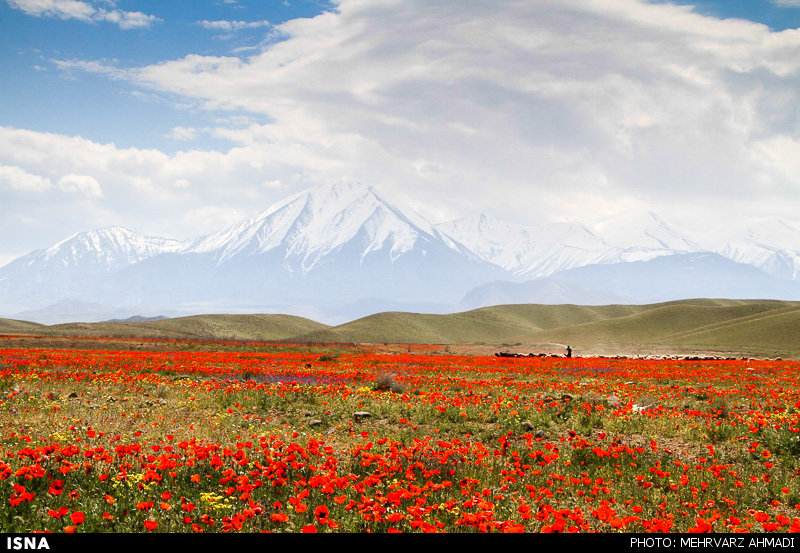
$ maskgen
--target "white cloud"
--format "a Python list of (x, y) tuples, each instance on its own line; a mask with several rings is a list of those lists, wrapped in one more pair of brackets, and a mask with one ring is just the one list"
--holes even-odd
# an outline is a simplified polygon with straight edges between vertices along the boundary
[(171, 133), (170, 133), (169, 137), (176, 140), (187, 141), (193, 140), (197, 135), (197, 129), (189, 127), (178, 126), (173, 128)]
[[(214, 213), (227, 220), (235, 214), (251, 214), (301, 186), (349, 178), (388, 189), (424, 215), (440, 220), (482, 210), (527, 223), (549, 220), (589, 220), (635, 208), (650, 209), (672, 219), (695, 220), (708, 225), (746, 213), (797, 219), (800, 184), (796, 162), (800, 137), (800, 32), (793, 30), (778, 32), (745, 20), (721, 20), (695, 13), (690, 7), (633, 0), (527, 0), (452, 2), (441, 0), (341, 0), (336, 11), (275, 26), (282, 38), (248, 58), (193, 55), (144, 67), (122, 68), (115, 62), (70, 59), (55, 62), (63, 70), (92, 72), (160, 93), (165, 92), (208, 109), (254, 114), (253, 120), (218, 118), (219, 128), (203, 130), (237, 145), (227, 152), (183, 151), (170, 156), (155, 150), (121, 149), (76, 138), (0, 128), (0, 162), (56, 181), (64, 175), (88, 175), (103, 185), (102, 210), (89, 214), (98, 219), (136, 212), (142, 223), (130, 226), (141, 231), (186, 237), (221, 228)], [(191, 137), (191, 129), (175, 128), (172, 136)]]
[(793, 8), (800, 8), (800, 0), (772, 0), (773, 4), (774, 4), (780, 7)]
[(97, 8), (90, 3), (78, 0), (7, 0), (11, 7), (20, 10), (29, 15), (40, 17), (53, 17), (61, 19), (74, 19), (88, 23), (99, 22), (108, 22), (116, 24), (122, 29), (149, 28), (152, 24), (162, 21), (158, 17), (140, 12), (133, 12), (117, 10), (107, 10), (103, 8)]
[[(100, 144), (86, 139), (0, 126), (0, 234), (6, 238), (3, 245), (32, 249), (46, 246), (73, 232), (117, 224), (143, 232), (187, 239), (218, 230), (236, 216), (248, 215), (264, 207), (272, 190), (264, 186), (265, 179), (279, 181), (291, 189), (306, 181), (302, 170), (285, 163), (280, 152), (272, 153), (246, 146), (234, 148), (225, 153), (210, 151), (186, 151), (168, 155), (155, 149), (118, 148), (111, 144)], [(218, 217), (202, 217), (201, 214), (217, 214)]]
[(29, 172), (17, 166), (11, 166), (0, 164), (0, 187), (23, 191), (40, 192), (50, 189), (52, 185), (51, 181), (47, 178)]
[(103, 194), (100, 184), (96, 179), (88, 175), (83, 175), (69, 174), (59, 179), (57, 184), (58, 188), (66, 192), (83, 194), (88, 197), (97, 198), (101, 198)]
[[(549, 212), (541, 200), (553, 188), (568, 201), (551, 204), (578, 218), (598, 204), (578, 200), (598, 182), (606, 182), (609, 208), (624, 198), (648, 202), (703, 205), (734, 193), (752, 198), (764, 192), (755, 182), (777, 178), (752, 147), (770, 136), (773, 124), (798, 129), (799, 34), (793, 31), (771, 32), (766, 26), (741, 20), (720, 20), (695, 13), (690, 7), (625, 0), (598, 2), (574, 0), (451, 3), (442, 1), (372, 2), (342, 0), (336, 13), (290, 21), (275, 28), (286, 38), (247, 59), (195, 55), (130, 71), (126, 77), (141, 85), (199, 100), (208, 108), (245, 110), (270, 116), (275, 123), (235, 129), (219, 129), (216, 133), (248, 147), (283, 151), (285, 160), (337, 178), (350, 177), (377, 184), (415, 189), (430, 202), (446, 200), (465, 210), (473, 203), (497, 204), (495, 198), (522, 198), (508, 207), (524, 218), (523, 206), (532, 205), (541, 217)], [(784, 97), (780, 107), (772, 102), (778, 93)]]
[(203, 20), (198, 22), (204, 29), (230, 32), (234, 32), (246, 29), (253, 29), (258, 28), (271, 27), (271, 23), (267, 20), (253, 21), (240, 21), (218, 20), (215, 21)]

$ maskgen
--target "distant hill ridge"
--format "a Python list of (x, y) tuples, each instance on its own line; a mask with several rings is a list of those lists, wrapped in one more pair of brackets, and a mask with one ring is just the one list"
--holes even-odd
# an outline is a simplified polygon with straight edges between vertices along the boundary
[(549, 345), (558, 351), (570, 344), (577, 354), (635, 350), (650, 351), (675, 350), (741, 352), (788, 357), (800, 355), (800, 302), (768, 300), (693, 299), (645, 305), (608, 305), (600, 306), (527, 304), (494, 306), (458, 313), (441, 315), (398, 312), (382, 312), (336, 326), (327, 325), (305, 318), (288, 315), (206, 315), (142, 322), (75, 323), (46, 326), (28, 322), (0, 319), (0, 334), (39, 334), (69, 336), (103, 336), (133, 338), (216, 339), (328, 343), (491, 344)]

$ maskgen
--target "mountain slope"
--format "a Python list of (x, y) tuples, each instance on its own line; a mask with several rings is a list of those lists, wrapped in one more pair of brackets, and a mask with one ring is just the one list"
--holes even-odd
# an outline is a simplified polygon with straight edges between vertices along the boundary
[(767, 273), (780, 278), (795, 280), (800, 279), (800, 230), (779, 219), (767, 218), (756, 224), (751, 224), (725, 229), (724, 233), (717, 231), (701, 238), (706, 250), (716, 252), (731, 260), (757, 267)]
[(148, 259), (167, 253), (180, 251), (183, 245), (178, 241), (159, 237), (145, 236), (117, 226), (93, 231), (77, 233), (49, 248), (34, 251), (13, 261), (0, 269), (0, 300), (8, 313), (40, 307), (68, 299), (81, 299), (92, 302), (95, 298), (83, 292), (93, 289), (106, 277)]
[(310, 272), (320, 260), (358, 238), (361, 242), (360, 258), (362, 262), (370, 253), (387, 250), (391, 262), (423, 243), (441, 242), (455, 251), (468, 255), (466, 251), (442, 235), (419, 216), (386, 201), (372, 187), (349, 183), (341, 183), (328, 187), (316, 187), (296, 194), (246, 220), (197, 241), (185, 251), (193, 253), (213, 253), (219, 264), (240, 255), (258, 255), (280, 248), (288, 262), (294, 262), (293, 270), (298, 270), (303, 274)]
[(479, 258), (496, 265), (522, 278), (548, 275), (558, 271), (601, 261), (609, 255), (609, 245), (583, 225), (576, 223), (559, 223), (529, 227), (506, 223), (495, 217), (477, 215), (439, 224), (437, 228), (471, 250)]
[(516, 304), (520, 303), (531, 304), (565, 304), (572, 303), (582, 305), (604, 305), (616, 303), (636, 303), (632, 298), (591, 288), (582, 284), (574, 284), (562, 282), (554, 278), (546, 277), (524, 282), (495, 281), (475, 288), (466, 294), (459, 304), (459, 309), (466, 310), (496, 305)]
[(596, 305), (612, 303), (648, 303), (698, 297), (715, 297), (735, 299), (767, 299), (800, 300), (800, 283), (774, 277), (752, 266), (734, 262), (717, 254), (708, 252), (663, 255), (644, 261), (594, 264), (559, 272), (550, 276), (520, 283), (497, 281), (477, 287), (466, 294), (459, 305), (465, 309), (491, 305), (521, 303), (541, 303), (545, 304), (576, 303), (584, 305)]
[(697, 244), (677, 231), (663, 219), (653, 212), (629, 213), (601, 221), (592, 225), (592, 230), (619, 251), (614, 259), (621, 261), (637, 261), (651, 259), (660, 255), (703, 251), (702, 247)]
[(774, 299), (793, 300), (800, 299), (800, 283), (773, 277), (754, 267), (734, 262), (715, 253), (687, 253), (661, 256), (647, 261), (587, 266), (565, 271), (551, 277), (561, 282), (574, 285), (591, 286), (600, 291), (627, 296), (641, 303), (647, 303), (695, 297), (710, 297), (736, 299)]

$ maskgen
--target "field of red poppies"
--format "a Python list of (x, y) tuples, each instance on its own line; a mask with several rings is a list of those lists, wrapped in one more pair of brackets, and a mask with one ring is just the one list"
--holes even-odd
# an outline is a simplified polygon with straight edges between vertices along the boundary
[(449, 355), (431, 348), (347, 348), (262, 347), (260, 351), (238, 351), (229, 344), (188, 352), (188, 344), (174, 343), (169, 350), (0, 348), (0, 532), (115, 532), (786, 532), (800, 530), (800, 363), (793, 361), (679, 361), (590, 358), (506, 358)]

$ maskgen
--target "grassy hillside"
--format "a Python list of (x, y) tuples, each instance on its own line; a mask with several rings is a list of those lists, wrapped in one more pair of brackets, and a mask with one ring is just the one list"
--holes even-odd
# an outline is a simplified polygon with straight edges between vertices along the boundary
[(302, 337), (303, 340), (329, 342), (419, 343), (490, 342), (504, 341), (506, 337), (524, 332), (531, 328), (513, 319), (505, 320), (501, 317), (477, 317), (471, 312), (447, 315), (438, 315), (395, 312), (387, 312), (369, 316), (340, 326), (308, 334)]
[(0, 318), (0, 334), (36, 334), (42, 332), (42, 330), (47, 328), (47, 326), (36, 323), (11, 319)]
[(669, 305), (647, 306), (648, 309), (622, 317), (608, 318), (587, 323), (559, 327), (518, 337), (524, 340), (557, 338), (561, 340), (583, 341), (589, 343), (657, 343), (673, 336), (683, 334), (700, 328), (711, 327), (754, 315), (759, 316), (778, 308), (768, 305), (711, 306), (684, 304), (673, 304)]
[(792, 302), (752, 301), (726, 301), (711, 302), (677, 302), (648, 306), (644, 311), (626, 316), (567, 326), (516, 336), (517, 341), (537, 343), (546, 342), (568, 343), (579, 349), (608, 350), (620, 349), (663, 350), (675, 349), (728, 352), (750, 352), (757, 354), (793, 355), (800, 352), (800, 304)]
[(697, 329), (693, 332), (683, 334), (672, 338), (674, 343), (692, 347), (712, 345), (734, 349), (743, 347), (754, 348), (767, 348), (777, 351), (786, 350), (789, 355), (796, 349), (800, 349), (800, 305), (788, 308), (781, 309), (751, 317), (744, 318), (709, 327)]
[(649, 305), (580, 306), (576, 305), (510, 305), (489, 307), (456, 314), (438, 315), (393, 312), (376, 314), (302, 337), (314, 341), (327, 341), (409, 343), (448, 343), (497, 342), (616, 344), (656, 343), (672, 335), (775, 310), (787, 306), (785, 302), (729, 300), (689, 300)]
[(50, 333), (74, 336), (107, 336), (131, 338), (153, 338), (243, 340), (283, 340), (328, 328), (328, 326), (309, 319), (288, 315), (261, 314), (247, 315), (202, 315), (148, 322), (136, 322), (72, 323), (45, 327)]
[(204, 315), (149, 322), (79, 323), (49, 326), (0, 319), (0, 333), (23, 333), (71, 336), (107, 336), (133, 338), (219, 339), (264, 341), (277, 340), (305, 342), (323, 342), (463, 344), (518, 344), (533, 351), (537, 345), (546, 350), (570, 344), (577, 354), (598, 353), (698, 352), (743, 353), (756, 355), (794, 357), (800, 356), (800, 302), (748, 300), (696, 299), (648, 305), (581, 306), (577, 305), (511, 305), (488, 307), (461, 313), (441, 315), (394, 312), (379, 313), (334, 327), (299, 317), (284, 315)]

